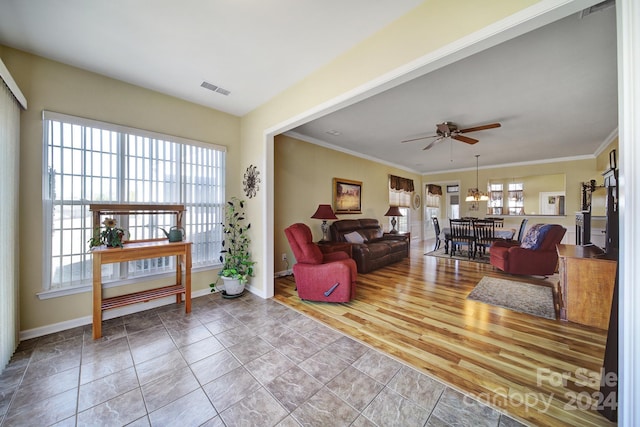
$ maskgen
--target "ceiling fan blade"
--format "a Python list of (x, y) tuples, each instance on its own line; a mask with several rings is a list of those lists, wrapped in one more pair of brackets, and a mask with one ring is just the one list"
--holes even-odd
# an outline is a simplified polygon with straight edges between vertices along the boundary
[(479, 140), (472, 138), (460, 135), (453, 135), (452, 138), (462, 142), (464, 142), (468, 144), (474, 144), (478, 142)]
[(431, 135), (433, 136), (428, 136), (411, 139), (401, 141), (401, 143), (413, 142), (416, 141), (430, 138), (437, 137), (437, 135)]
[(489, 129), (501, 127), (501, 123), (491, 123), (493, 124), (488, 124), (470, 128), (463, 129), (458, 131), (458, 133), (467, 133), (472, 132)]
[(443, 139), (442, 137), (439, 138), (433, 141), (429, 144), (423, 148), (423, 150), (427, 150), (431, 148), (439, 141)]

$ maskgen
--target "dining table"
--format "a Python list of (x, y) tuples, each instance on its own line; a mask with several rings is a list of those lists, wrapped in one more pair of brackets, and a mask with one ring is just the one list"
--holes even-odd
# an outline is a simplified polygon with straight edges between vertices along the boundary
[[(512, 240), (517, 230), (513, 228), (506, 228), (500, 227), (502, 228), (495, 228), (494, 235), (496, 239)], [(445, 253), (449, 254), (448, 253), (448, 243), (450, 239), (450, 227), (444, 227), (441, 231), (441, 236), (445, 243)]]

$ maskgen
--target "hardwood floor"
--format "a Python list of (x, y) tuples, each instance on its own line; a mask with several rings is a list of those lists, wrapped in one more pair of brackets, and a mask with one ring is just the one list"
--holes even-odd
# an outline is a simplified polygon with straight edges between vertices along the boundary
[(275, 299), (285, 304), (429, 374), (468, 395), (531, 425), (560, 425), (593, 426), (614, 425), (590, 407), (597, 403), (606, 336), (605, 331), (572, 323), (545, 319), (466, 299), (467, 295), (485, 275), (553, 287), (557, 278), (546, 279), (506, 275), (490, 265), (425, 256), (421, 242), (411, 248), (411, 258), (371, 273), (358, 275), (356, 300), (345, 304), (332, 304), (301, 301), (297, 295), (293, 276), (275, 279)]

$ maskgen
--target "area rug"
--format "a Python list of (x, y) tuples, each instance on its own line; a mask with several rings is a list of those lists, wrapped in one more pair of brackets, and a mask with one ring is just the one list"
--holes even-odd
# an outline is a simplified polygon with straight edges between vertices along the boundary
[(468, 261), (487, 264), (489, 263), (489, 256), (488, 252), (483, 256), (478, 255), (474, 258), (469, 259), (466, 250), (463, 250), (460, 256), (460, 252), (456, 252), (456, 254), (452, 256), (446, 253), (444, 247), (439, 248), (441, 249), (426, 253), (425, 255), (443, 258), (459, 260)]
[(475, 300), (481, 302), (536, 316), (555, 320), (556, 316), (553, 297), (553, 290), (549, 287), (484, 276), (481, 280), (467, 297), (467, 299)]

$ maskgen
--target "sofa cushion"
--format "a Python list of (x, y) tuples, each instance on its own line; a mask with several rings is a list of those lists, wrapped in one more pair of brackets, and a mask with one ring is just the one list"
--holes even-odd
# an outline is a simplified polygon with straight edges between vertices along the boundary
[(550, 224), (534, 224), (529, 230), (523, 240), (520, 246), (525, 249), (538, 250), (551, 226)]
[(376, 258), (380, 258), (386, 256), (390, 251), (390, 247), (387, 243), (379, 242), (377, 243), (368, 243), (367, 246), (369, 250), (370, 257), (375, 259)]
[(351, 232), (344, 235), (345, 240), (350, 243), (354, 243), (361, 244), (367, 241), (367, 239), (360, 234), (360, 233), (356, 231)]
[(385, 244), (390, 247), (390, 251), (391, 253), (400, 252), (406, 252), (407, 250), (407, 244), (405, 241), (401, 240), (384, 240)]

